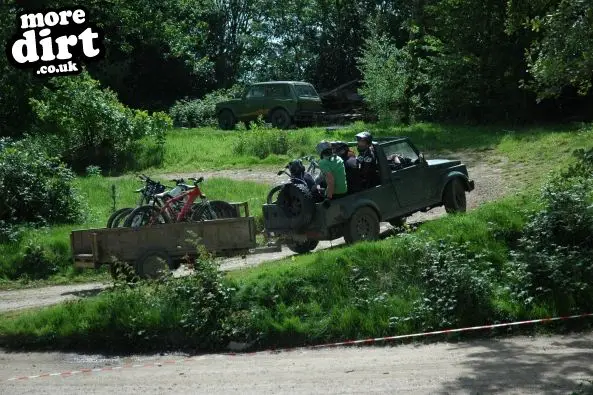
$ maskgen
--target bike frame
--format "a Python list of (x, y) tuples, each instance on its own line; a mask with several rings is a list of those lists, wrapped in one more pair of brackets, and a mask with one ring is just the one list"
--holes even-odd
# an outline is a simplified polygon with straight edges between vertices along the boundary
[[(206, 197), (202, 192), (197, 183), (192, 188), (166, 201), (159, 211), (159, 215), (167, 215), (176, 222), (181, 222), (185, 218), (187, 214), (190, 210), (195, 200), (199, 197), (204, 201)], [(187, 198), (182, 208), (176, 216), (175, 214), (175, 210), (173, 210), (171, 205), (185, 198)], [(153, 214), (149, 223), (154, 223), (155, 217)]]

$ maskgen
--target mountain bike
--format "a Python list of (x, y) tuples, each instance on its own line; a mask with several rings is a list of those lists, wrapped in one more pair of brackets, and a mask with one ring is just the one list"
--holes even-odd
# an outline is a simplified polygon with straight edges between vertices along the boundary
[[(156, 194), (163, 193), (166, 189), (164, 185), (157, 181), (152, 180), (147, 176), (143, 174), (138, 176), (145, 184), (143, 187), (133, 191), (140, 194), (136, 206), (137, 207), (144, 205), (149, 204)], [(115, 211), (108, 219), (106, 227), (109, 228), (113, 228), (120, 227), (123, 223), (128, 215), (134, 210), (134, 207), (126, 207)]]
[[(184, 191), (163, 201), (162, 207), (157, 207), (156, 203), (141, 206), (136, 208), (129, 214), (124, 223), (124, 227), (135, 227), (158, 224), (188, 221), (201, 221), (222, 218), (237, 217), (237, 211), (233, 206), (226, 202), (222, 201), (216, 201), (210, 202), (200, 189), (199, 185), (204, 179), (203, 177), (197, 178), (188, 178), (188, 180), (193, 181), (194, 186), (185, 184), (183, 179), (174, 180), (177, 184), (176, 188), (187, 189)], [(195, 200), (200, 198), (200, 202), (194, 204)]]

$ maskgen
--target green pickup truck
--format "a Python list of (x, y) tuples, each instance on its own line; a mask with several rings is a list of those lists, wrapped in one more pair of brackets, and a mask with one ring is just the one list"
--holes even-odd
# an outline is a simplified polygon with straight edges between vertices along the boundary
[[(344, 236), (346, 243), (352, 243), (362, 240), (378, 240), (380, 221), (389, 222), (395, 226), (403, 225), (407, 216), (419, 211), (425, 212), (436, 207), (443, 206), (450, 213), (466, 211), (466, 193), (474, 190), (474, 181), (469, 178), (466, 166), (458, 160), (435, 159), (425, 160), (423, 156), (406, 136), (380, 139), (373, 143), (377, 157), (381, 183), (377, 186), (359, 192), (353, 193), (327, 203), (313, 201), (311, 195), (287, 183), (284, 198), (263, 205), (263, 213), (266, 232), (271, 236), (277, 237), (286, 243), (291, 250), (298, 253), (305, 253), (314, 249), (320, 240), (333, 240)], [(398, 165), (392, 159), (395, 154), (400, 160)]]
[(220, 128), (224, 130), (232, 130), (237, 122), (248, 122), (256, 120), (260, 115), (275, 127), (281, 129), (290, 128), (293, 124), (304, 125), (312, 124), (318, 117), (323, 115), (323, 107), (321, 99), (313, 86), (307, 82), (289, 81), (272, 81), (257, 83), (250, 85), (237, 98), (216, 104), (216, 112)]

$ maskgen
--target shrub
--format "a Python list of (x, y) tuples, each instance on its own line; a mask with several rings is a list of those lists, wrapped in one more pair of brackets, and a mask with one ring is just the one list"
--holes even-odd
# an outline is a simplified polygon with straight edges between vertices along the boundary
[(451, 242), (446, 243), (442, 242), (437, 246), (429, 246), (427, 253), (419, 260), (422, 268), (421, 278), (424, 288), (423, 294), (415, 304), (411, 317), (417, 321), (423, 330), (431, 330), (439, 328), (454, 327), (486, 323), (496, 316), (492, 304), (493, 288), (492, 290), (494, 268), (484, 255), (471, 252), (469, 243), (460, 244)]
[(217, 118), (215, 110), (215, 106), (219, 102), (231, 99), (236, 94), (242, 91), (243, 87), (236, 84), (233, 88), (217, 90), (207, 94), (201, 99), (195, 99), (193, 100), (185, 99), (177, 101), (172, 107), (169, 112), (175, 126), (182, 127), (187, 127), (212, 126), (217, 124)]
[(582, 150), (576, 152), (579, 161), (567, 170), (558, 175), (542, 188), (541, 198), (543, 208), (531, 217), (520, 239), (518, 248), (513, 253), (512, 267), (519, 275), (520, 285), (515, 285), (515, 295), (526, 305), (533, 303), (548, 303), (553, 305), (560, 314), (581, 310), (589, 307), (593, 293), (593, 149), (586, 152)]
[(51, 151), (57, 153), (77, 171), (83, 171), (87, 165), (99, 166), (104, 169), (122, 169), (134, 162), (134, 154), (139, 150), (139, 140), (146, 136), (152, 136), (162, 147), (165, 131), (172, 126), (170, 118), (164, 113), (155, 113), (151, 116), (144, 111), (130, 109), (119, 102), (115, 93), (108, 89), (101, 89), (100, 84), (85, 72), (78, 76), (61, 77), (50, 80), (49, 87), (44, 87), (38, 99), (31, 99), (31, 104), (36, 117), (35, 131), (39, 138), (45, 139), (51, 135)]
[(16, 264), (12, 278), (44, 279), (58, 272), (60, 268), (46, 253), (43, 247), (32, 243), (29, 243), (25, 248), (21, 258)]
[(14, 225), (30, 223), (37, 224), (72, 223), (82, 219), (82, 204), (77, 190), (73, 187), (74, 173), (55, 158), (51, 158), (43, 151), (33, 146), (29, 146), (26, 140), (15, 142), (4, 140), (0, 146), (0, 188), (2, 192), (0, 199), (0, 219), (7, 229)]

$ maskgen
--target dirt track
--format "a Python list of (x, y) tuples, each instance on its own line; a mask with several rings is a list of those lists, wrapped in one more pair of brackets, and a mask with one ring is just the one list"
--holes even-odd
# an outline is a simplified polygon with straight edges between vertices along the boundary
[[(577, 335), (529, 338), (523, 337), (455, 343), (385, 347), (346, 348), (315, 350), (300, 350), (277, 354), (265, 353), (253, 355), (207, 355), (194, 357), (187, 361), (172, 363), (184, 359), (184, 355), (113, 357), (57, 353), (0, 353), (0, 393), (13, 394), (65, 394), (94, 393), (117, 394), (208, 393), (382, 393), (440, 394), (461, 393), (570, 394), (582, 381), (593, 378), (593, 333)], [(112, 369), (83, 373), (81, 369), (98, 369), (107, 367)], [(27, 378), (32, 375), (49, 374), (54, 376)], [(127, 363), (140, 366), (118, 369)], [(62, 375), (58, 373), (78, 371), (78, 373)], [(17, 377), (25, 377), (19, 380), (7, 380)]]
[[(507, 193), (511, 189), (503, 182), (503, 175), (505, 164), (505, 159), (485, 154), (467, 153), (445, 155), (445, 157), (458, 158), (467, 164), (470, 177), (476, 181), (476, 189), (467, 195), (467, 203), (469, 211), (482, 203), (493, 200)], [(109, 286), (109, 284), (94, 283), (90, 284), (41, 288), (10, 291), (0, 291), (0, 312), (35, 307), (44, 306), (95, 294), (101, 289)], [(255, 266), (263, 262), (281, 259), (295, 254), (283, 246), (282, 252), (250, 255), (245, 258), (237, 257), (221, 260), (221, 270), (235, 270)], [(216, 172), (200, 173), (206, 177), (226, 177), (234, 179), (258, 181), (268, 184), (273, 184), (281, 180), (271, 171), (264, 169), (259, 169), (254, 171), (246, 170), (220, 171)], [(418, 213), (408, 218), (408, 223), (430, 220), (446, 214), (444, 208), (440, 207), (425, 213)], [(339, 239), (332, 242), (321, 242), (316, 251), (343, 244), (343, 239)], [(162, 178), (185, 177), (193, 175), (193, 173), (183, 174), (179, 173), (159, 176)], [(382, 224), (382, 231), (388, 230), (390, 225)], [(182, 268), (180, 274), (184, 272)]]

